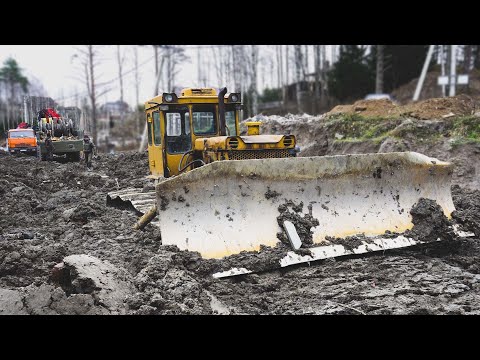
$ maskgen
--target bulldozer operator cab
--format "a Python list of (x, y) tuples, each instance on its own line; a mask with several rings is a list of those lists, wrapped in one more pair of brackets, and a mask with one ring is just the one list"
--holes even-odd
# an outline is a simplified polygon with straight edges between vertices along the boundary
[(179, 174), (186, 165), (192, 163), (189, 168), (201, 166), (203, 162), (201, 158), (196, 159), (194, 153), (196, 140), (219, 136), (226, 133), (235, 137), (238, 133), (238, 118), (241, 107), (240, 100), (240, 94), (229, 94), (225, 100), (224, 108), (226, 123), (224, 132), (221, 131), (219, 120), (219, 102), (216, 90), (211, 88), (203, 88), (199, 89), (183, 89), (179, 98), (175, 93), (166, 93), (152, 99), (145, 104), (148, 133), (148, 147), (150, 171), (152, 175), (168, 177)]
[[(287, 147), (293, 150), (295, 143), (294, 136), (268, 135), (259, 136), (252, 140), (252, 136), (239, 137), (239, 119), (242, 106), (240, 93), (228, 93), (225, 87), (218, 92), (212, 88), (187, 88), (182, 90), (180, 97), (173, 93), (165, 93), (146, 102), (145, 107), (148, 135), (148, 143), (149, 165), (151, 174), (157, 176), (170, 177), (217, 160), (235, 160), (253, 158), (276, 157), (285, 157), (293, 155), (285, 152)], [(260, 150), (274, 150), (279, 147), (283, 152), (272, 154), (265, 153), (259, 154)], [(257, 135), (254, 122), (251, 130), (249, 127), (249, 135)]]

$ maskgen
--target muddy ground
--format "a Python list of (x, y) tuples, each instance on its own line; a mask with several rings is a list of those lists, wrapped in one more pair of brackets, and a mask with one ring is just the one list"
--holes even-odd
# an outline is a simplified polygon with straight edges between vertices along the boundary
[(455, 238), (442, 244), (373, 254), (363, 257), (321, 261), (314, 264), (215, 281), (210, 275), (216, 266), (214, 262), (202, 260), (198, 254), (180, 251), (173, 246), (162, 246), (160, 232), (151, 224), (142, 231), (131, 230), (136, 218), (131, 211), (106, 206), (106, 192), (120, 188), (133, 187), (148, 189), (149, 181), (144, 178), (148, 173), (146, 154), (126, 153), (100, 156), (92, 172), (85, 171), (84, 165), (79, 163), (41, 162), (29, 156), (11, 157), (0, 151), (0, 314), (476, 314), (480, 313), (479, 219), (480, 191), (457, 186), (452, 189), (456, 208), (455, 219), (467, 229), (476, 232), (476, 236), (464, 239)]

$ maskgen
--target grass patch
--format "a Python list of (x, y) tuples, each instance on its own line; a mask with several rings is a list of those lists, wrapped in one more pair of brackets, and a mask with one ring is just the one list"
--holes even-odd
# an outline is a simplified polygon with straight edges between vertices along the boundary
[(343, 115), (334, 119), (330, 119), (326, 124), (327, 129), (333, 134), (338, 133), (344, 136), (344, 140), (350, 139), (367, 140), (387, 137), (389, 131), (393, 130), (402, 121), (399, 119), (393, 120), (380, 117), (366, 117), (356, 114), (351, 114), (349, 115)]
[[(377, 144), (382, 142), (386, 137), (392, 137), (404, 139), (407, 138), (414, 139), (421, 143), (429, 143), (437, 141), (443, 137), (452, 138), (452, 146), (456, 146), (461, 145), (480, 142), (480, 118), (473, 115), (447, 119), (442, 127), (437, 127), (419, 120), (414, 120), (407, 122), (403, 119), (399, 118), (367, 117), (357, 114), (342, 115), (333, 119), (331, 118), (325, 124), (328, 132), (338, 141), (343, 142), (351, 142), (372, 141)], [(343, 138), (336, 138), (337, 132)]]
[(450, 142), (450, 143), (452, 147), (456, 147), (464, 145), (475, 144), (480, 144), (480, 139), (472, 139), (461, 137), (454, 137)]
[(453, 120), (453, 126), (451, 134), (456, 137), (463, 138), (471, 140), (480, 141), (480, 118), (473, 116), (466, 116), (464, 117), (460, 117)]

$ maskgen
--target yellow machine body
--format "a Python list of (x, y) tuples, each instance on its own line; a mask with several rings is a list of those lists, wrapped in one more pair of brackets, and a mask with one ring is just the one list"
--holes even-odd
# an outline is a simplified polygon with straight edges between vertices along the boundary
[[(184, 89), (180, 96), (168, 92), (146, 102), (149, 162), (151, 174), (165, 178), (156, 185), (156, 205), (163, 244), (177, 245), (181, 250), (198, 251), (204, 258), (221, 258), (247, 251), (259, 251), (262, 246), (274, 247), (279, 244), (278, 234), (286, 231), (291, 238), (299, 235), (288, 231), (281, 217), (291, 211), (290, 218), (303, 219), (307, 217), (316, 221), (310, 229), (313, 246), (310, 256), (300, 256), (292, 251), (278, 266), (283, 266), (336, 256), (410, 246), (420, 242), (401, 235), (413, 226), (410, 212), (422, 197), (437, 201), (448, 218), (454, 210), (450, 189), (453, 165), (415, 152), (332, 156), (296, 157), (298, 151), (295, 135), (260, 135), (259, 122), (247, 122), (247, 135), (239, 136), (239, 124), (241, 105), (240, 94), (226, 94), (226, 88), (218, 95), (214, 88), (200, 89)], [(353, 235), (361, 235), (374, 239), (352, 250), (338, 245), (328, 245), (328, 238), (345, 238)], [(381, 238), (385, 232), (398, 233), (398, 238)]]

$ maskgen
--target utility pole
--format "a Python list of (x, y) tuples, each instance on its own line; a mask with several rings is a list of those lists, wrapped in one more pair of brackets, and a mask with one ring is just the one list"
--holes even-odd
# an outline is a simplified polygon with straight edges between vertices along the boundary
[(426, 59), (422, 70), (421, 75), (417, 84), (417, 86), (413, 97), (413, 101), (417, 101), (419, 98), (421, 91), (429, 65), (431, 60), (434, 48), (434, 45), (430, 45), (428, 50)]
[(450, 49), (451, 49), (450, 73), (449, 92), (449, 96), (455, 96), (455, 92), (456, 88), (455, 89), (456, 81), (456, 45), (451, 45)]

